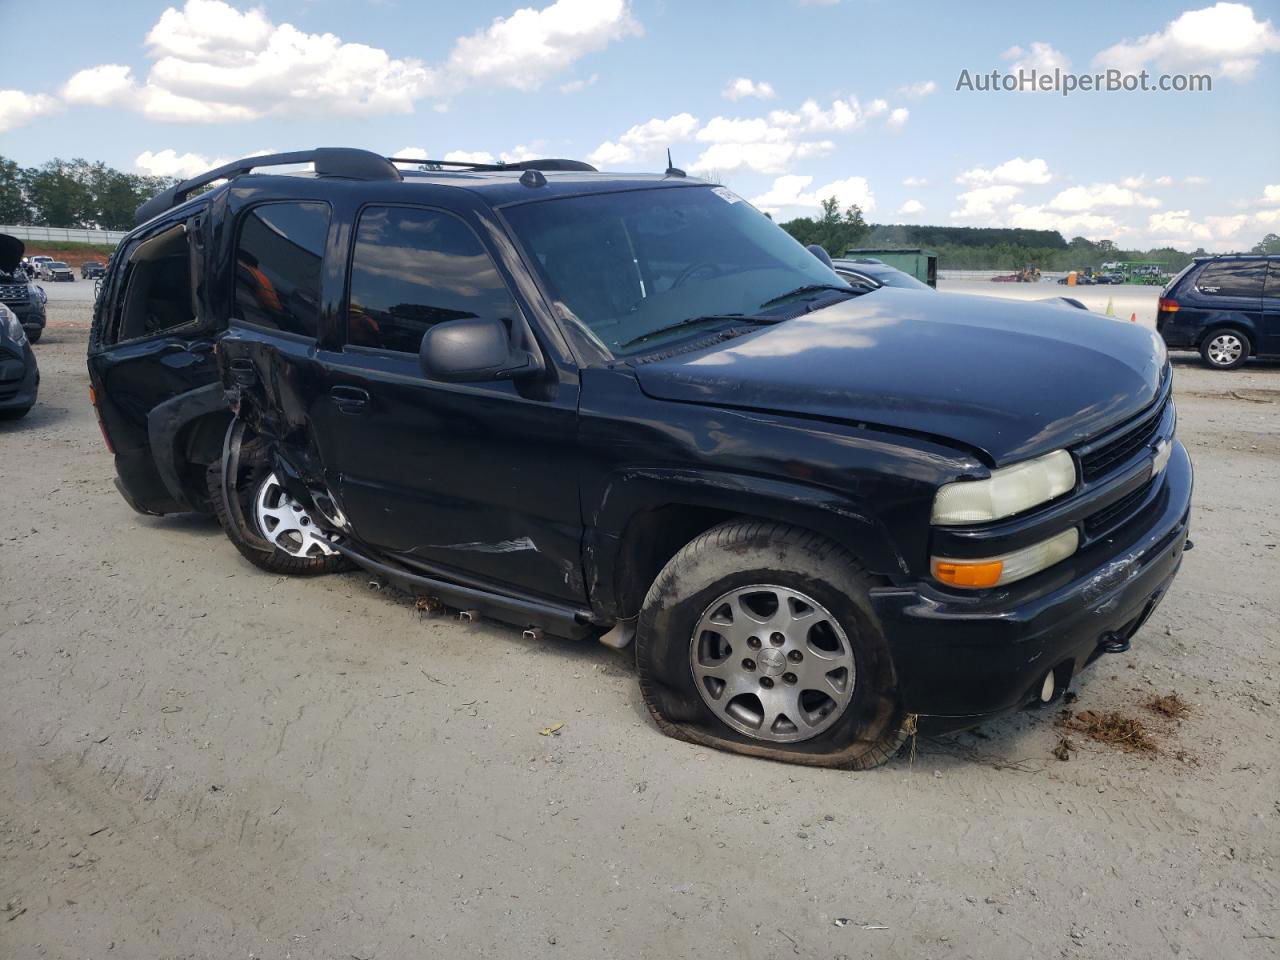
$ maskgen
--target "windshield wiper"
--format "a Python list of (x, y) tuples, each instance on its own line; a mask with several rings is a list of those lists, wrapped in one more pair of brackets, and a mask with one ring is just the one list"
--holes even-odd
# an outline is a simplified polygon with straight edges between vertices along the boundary
[(856, 293), (847, 285), (821, 284), (806, 284), (772, 298), (760, 305), (761, 310), (767, 308), (799, 295), (827, 290), (833, 290), (851, 294)]
[(772, 319), (746, 315), (739, 313), (734, 314), (704, 315), (686, 319), (647, 331), (621, 344), (620, 348), (626, 348), (638, 344), (658, 335), (689, 326), (718, 321), (735, 321), (762, 324), (778, 322)]

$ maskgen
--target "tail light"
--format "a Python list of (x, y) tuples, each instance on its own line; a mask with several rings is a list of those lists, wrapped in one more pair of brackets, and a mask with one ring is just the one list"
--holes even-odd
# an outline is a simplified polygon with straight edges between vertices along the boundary
[(109, 436), (99, 408), (97, 399), (96, 388), (91, 385), (89, 388), (89, 398), (95, 414), (101, 435), (108, 450), (113, 456), (116, 452)]
[(1180, 305), (1175, 299), (1167, 298), (1160, 298), (1158, 301), (1158, 311), (1163, 312), (1176, 312), (1180, 309)]

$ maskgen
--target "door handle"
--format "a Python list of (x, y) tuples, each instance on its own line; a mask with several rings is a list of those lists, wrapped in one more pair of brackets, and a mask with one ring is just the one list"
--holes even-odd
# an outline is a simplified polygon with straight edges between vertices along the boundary
[(341, 413), (355, 415), (364, 413), (370, 401), (370, 395), (366, 390), (357, 387), (338, 385), (331, 389), (330, 394)]

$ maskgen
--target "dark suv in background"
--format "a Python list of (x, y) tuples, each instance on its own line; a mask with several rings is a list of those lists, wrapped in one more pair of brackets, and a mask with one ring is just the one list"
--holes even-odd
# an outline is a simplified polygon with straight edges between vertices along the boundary
[[(248, 159), (183, 183), (149, 202), (112, 263), (97, 305), (88, 361), (94, 394), (127, 500), (149, 512), (211, 506), (240, 553), (266, 571), (317, 574), (356, 564), (413, 592), (524, 627), (623, 646), (633, 641), (643, 700), (664, 732), (701, 744), (795, 762), (862, 769), (886, 761), (919, 725), (961, 727), (1030, 702), (1051, 702), (1098, 655), (1123, 651), (1171, 585), (1186, 545), (1193, 470), (1178, 440), (1165, 345), (1149, 330), (1085, 314), (1064, 330), (1060, 307), (849, 283), (732, 191), (682, 174), (606, 174), (574, 161), (534, 161), (512, 167), (426, 163), (409, 170), (367, 151), (333, 149)], [(250, 171), (299, 161), (315, 164), (310, 177)], [(189, 196), (219, 177), (230, 183)]]
[(1254, 256), (1238, 255), (1197, 259), (1168, 283), (1161, 293), (1158, 305), (1157, 329), (1169, 347), (1198, 350), (1207, 365), (1217, 369), (1228, 370), (1240, 367), (1251, 357), (1280, 357), (1280, 256)]

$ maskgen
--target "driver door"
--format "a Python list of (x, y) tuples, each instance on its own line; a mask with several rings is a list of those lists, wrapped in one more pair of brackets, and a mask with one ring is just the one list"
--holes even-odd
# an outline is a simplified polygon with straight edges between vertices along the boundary
[(358, 539), (403, 560), (419, 562), (442, 575), (565, 601), (584, 602), (580, 552), (582, 534), (576, 465), (577, 383), (548, 364), (550, 383), (504, 380), (470, 383), (442, 383), (427, 380), (419, 367), (418, 351), (424, 332), (435, 323), (467, 317), (502, 318), (516, 335), (527, 327), (524, 312), (496, 261), (473, 227), (452, 212), (390, 204), (363, 207), (355, 224), (346, 303), (346, 343), (339, 350), (322, 350), (316, 357), (328, 396), (313, 409), (327, 476)]

